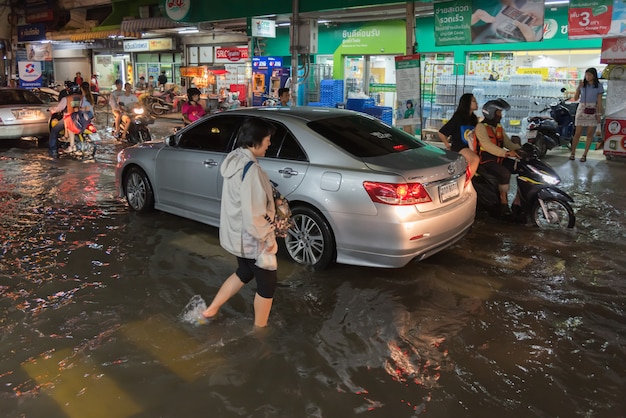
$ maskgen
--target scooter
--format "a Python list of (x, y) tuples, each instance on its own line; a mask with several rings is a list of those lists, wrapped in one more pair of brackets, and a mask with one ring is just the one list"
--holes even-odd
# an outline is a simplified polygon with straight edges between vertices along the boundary
[[(571, 147), (571, 142), (574, 131), (574, 118), (570, 112), (569, 104), (563, 99), (559, 99), (557, 103), (551, 104), (539, 112), (540, 114), (548, 110), (550, 111), (550, 116), (530, 116), (526, 119), (529, 123), (527, 130), (527, 141), (537, 147), (537, 153), (539, 158), (544, 157), (548, 151), (556, 147), (563, 146)], [(562, 88), (562, 93), (566, 90)]]
[(152, 95), (146, 96), (144, 100), (146, 108), (154, 115), (162, 115), (168, 113), (172, 111), (174, 107), (173, 100), (174, 94), (172, 90), (168, 90), (160, 94), (156, 93)]
[[(517, 199), (521, 205), (512, 205), (512, 217), (505, 219), (525, 224), (529, 219), (532, 223), (541, 228), (573, 228), (575, 224), (575, 216), (570, 203), (574, 201), (569, 195), (557, 187), (561, 180), (553, 168), (539, 159), (536, 147), (532, 144), (526, 143), (521, 149), (522, 158), (515, 159), (514, 172), (517, 176)], [(486, 210), (494, 217), (501, 217), (499, 192), (496, 178), (485, 172), (479, 167), (476, 174), (472, 180), (473, 185), (477, 193), (479, 207)]]
[(154, 124), (155, 120), (145, 109), (145, 108), (138, 103), (136, 103), (129, 111), (121, 101), (120, 104), (124, 110), (124, 114), (127, 118), (123, 116), (120, 122), (120, 128), (122, 132), (126, 131), (126, 123), (129, 123), (127, 137), (126, 141), (132, 144), (145, 142), (151, 140), (151, 134), (149, 130), (148, 125)]
[[(82, 133), (75, 134), (74, 139), (74, 150), (68, 151), (71, 145), (68, 137), (64, 129), (60, 131), (58, 139), (59, 143), (59, 148), (65, 150), (64, 154), (67, 154), (77, 159), (83, 160), (90, 159), (95, 159), (95, 154), (97, 150), (97, 143), (100, 139), (96, 129), (92, 122), (89, 122)], [(63, 119), (63, 113), (59, 112), (51, 115), (48, 125), (50, 130), (61, 120)]]

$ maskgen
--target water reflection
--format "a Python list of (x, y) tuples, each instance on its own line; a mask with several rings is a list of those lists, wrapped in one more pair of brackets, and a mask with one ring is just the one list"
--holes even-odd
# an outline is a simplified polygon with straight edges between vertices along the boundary
[(337, 265), (325, 272), (313, 272), (280, 259), (279, 284), (269, 330), (259, 334), (252, 329), (254, 286), (248, 286), (224, 306), (216, 320), (201, 325), (180, 316), (190, 300), (209, 300), (235, 267), (233, 258), (219, 247), (217, 229), (161, 213), (140, 216), (128, 211), (113, 189), (114, 143), (104, 143), (102, 159), (90, 164), (44, 158), (45, 150), (14, 148), (0, 152), (0, 409), (5, 417), (147, 417), (214, 416), (346, 417), (353, 416), (395, 417), (574, 416), (605, 417), (623, 416), (626, 307), (624, 216), (626, 196), (616, 185), (626, 169), (594, 163), (593, 171), (561, 160), (565, 188), (576, 199), (577, 227), (569, 231), (541, 231), (529, 226), (501, 224), (480, 215), (471, 233), (455, 246), (426, 260), (397, 270), (368, 269)]

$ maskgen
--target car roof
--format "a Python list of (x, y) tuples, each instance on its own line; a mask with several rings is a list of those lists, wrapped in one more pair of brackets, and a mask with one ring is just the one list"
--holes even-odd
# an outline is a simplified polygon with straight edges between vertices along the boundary
[(239, 113), (251, 116), (266, 117), (278, 117), (295, 118), (312, 121), (328, 118), (346, 116), (357, 114), (366, 117), (370, 116), (349, 110), (321, 107), (315, 107), (299, 106), (297, 107), (254, 107), (229, 110), (227, 113)]

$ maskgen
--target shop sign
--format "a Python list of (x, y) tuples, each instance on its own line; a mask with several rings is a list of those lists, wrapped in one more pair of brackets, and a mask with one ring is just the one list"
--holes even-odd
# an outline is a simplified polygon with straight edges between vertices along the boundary
[(271, 20), (255, 19), (253, 17), (252, 22), (251, 32), (253, 37), (276, 38), (276, 29), (275, 21)]
[(479, 44), (489, 44), (519, 42), (534, 42), (543, 40), (545, 7), (543, 0), (530, 0), (510, 2), (491, 2), (487, 4), (482, 0), (454, 0), (434, 4), (435, 36), (435, 42), (436, 46)]
[(18, 72), (20, 80), (20, 86), (25, 88), (34, 87), (42, 87), (42, 67), (41, 62), (37, 61), (19, 61), (18, 64)]
[(46, 28), (44, 24), (33, 24), (29, 25), (17, 25), (18, 42), (27, 42), (34, 41), (45, 40), (46, 38), (45, 34)]
[(207, 70), (207, 66), (196, 66), (192, 67), (181, 67), (180, 70), (180, 75), (183, 77), (204, 77)]
[(400, 113), (396, 121), (397, 126), (421, 125), (421, 116), (419, 111), (415, 111), (416, 106), (420, 103), (420, 54), (415, 55), (395, 56), (397, 102), (402, 104), (397, 107), (405, 111)]
[(248, 49), (247, 47), (215, 47), (215, 62), (238, 62), (242, 60), (246, 60), (249, 58)]
[(626, 63), (626, 38), (606, 38), (602, 40), (601, 58), (600, 62), (606, 64), (613, 64)]
[(25, 11), (25, 19), (26, 23), (48, 22), (54, 20), (54, 16), (53, 12), (55, 8), (51, 0), (26, 0), (24, 5)]
[(48, 43), (30, 43), (26, 44), (27, 58), (30, 61), (52, 61), (53, 57), (52, 50), (52, 43), (46, 42)]
[(396, 86), (395, 84), (387, 83), (371, 83), (370, 82), (368, 92), (373, 93), (396, 92)]
[(171, 19), (175, 21), (180, 21), (186, 18), (189, 12), (191, 0), (164, 0), (165, 6), (165, 11), (167, 16)]
[(153, 39), (148, 39), (134, 40), (124, 41), (123, 46), (125, 52), (141, 52), (148, 51), (169, 50), (173, 50), (173, 42), (171, 38), (157, 38)]

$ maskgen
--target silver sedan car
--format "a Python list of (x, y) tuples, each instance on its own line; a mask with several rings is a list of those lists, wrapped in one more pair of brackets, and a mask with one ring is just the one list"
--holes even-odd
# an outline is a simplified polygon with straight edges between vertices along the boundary
[(50, 115), (45, 105), (37, 96), (27, 89), (15, 88), (0, 88), (0, 139), (14, 139), (22, 137), (32, 137), (43, 138), (48, 136), (48, 120)]
[(460, 155), (428, 145), (400, 130), (389, 126), (368, 115), (346, 110), (306, 107), (289, 108), (252, 108), (229, 111), (202, 118), (161, 142), (147, 142), (122, 150), (117, 156), (116, 179), (119, 194), (127, 199), (130, 209), (140, 212), (155, 209), (219, 227), (222, 182), (219, 167), (228, 152), (236, 147), (238, 129), (246, 117), (259, 117), (271, 122), (277, 128), (265, 157), (259, 163), (290, 202), (295, 223), (281, 246), (293, 261), (320, 269), (332, 262), (366, 266), (399, 268), (416, 259), (423, 259), (453, 244), (464, 236), (475, 220), (476, 194), (471, 184), (466, 162)]

